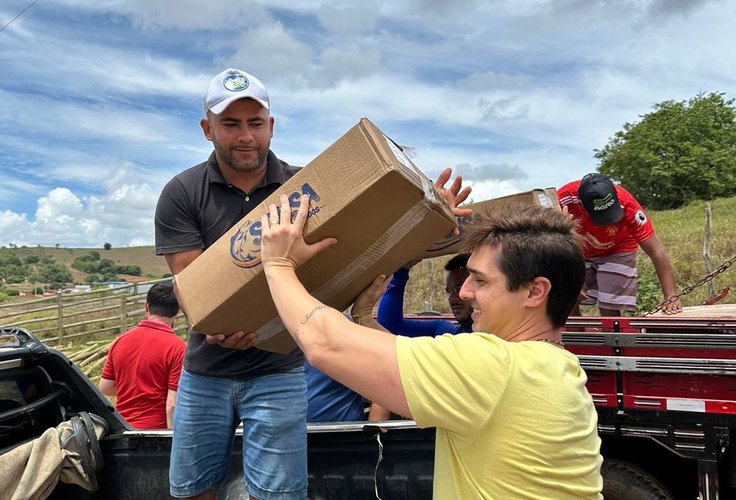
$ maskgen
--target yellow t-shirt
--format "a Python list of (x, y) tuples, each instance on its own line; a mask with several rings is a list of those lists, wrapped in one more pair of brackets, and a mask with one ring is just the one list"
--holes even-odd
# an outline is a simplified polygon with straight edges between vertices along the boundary
[(508, 342), (483, 332), (435, 337), (397, 338), (397, 353), (401, 380), (413, 418), (420, 427), (437, 427), (435, 456), (434, 499), (564, 499), (575, 498), (600, 499), (602, 489), (600, 439), (597, 433), (597, 415), (591, 398), (585, 386), (587, 378), (574, 355), (544, 341)]

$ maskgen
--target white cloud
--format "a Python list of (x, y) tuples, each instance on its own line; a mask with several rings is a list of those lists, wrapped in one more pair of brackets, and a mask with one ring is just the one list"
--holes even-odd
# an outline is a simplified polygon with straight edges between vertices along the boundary
[(506, 180), (501, 181), (489, 180), (483, 180), (485, 181), (474, 182), (472, 185), (472, 189), (469, 201), (476, 202), (517, 193), (521, 191), (518, 186), (514, 182)]
[(15, 213), (10, 210), (5, 210), (0, 213), (0, 243), (3, 245), (20, 241), (20, 244), (26, 244), (24, 239), (28, 229), (29, 223), (25, 215)]
[(352, 2), (336, 3), (327, 3), (321, 6), (318, 10), (317, 16), (321, 23), (329, 30), (333, 33), (341, 35), (349, 35), (353, 36), (361, 33), (370, 31), (375, 27), (379, 13), (378, 8), (375, 2), (369, 0), (365, 1), (357, 1), (353, 0)]
[(130, 16), (135, 24), (147, 30), (162, 30), (167, 29), (190, 30), (219, 29), (225, 26), (241, 27), (270, 20), (265, 6), (256, 1), (209, 0), (205, 2), (196, 0), (52, 0), (71, 9), (83, 9), (100, 13), (112, 12)]
[(378, 50), (371, 48), (364, 48), (351, 44), (345, 44), (338, 47), (331, 47), (322, 52), (320, 59), (321, 69), (319, 78), (320, 82), (319, 88), (329, 88), (344, 80), (359, 80), (381, 71), (381, 54)]
[[(416, 149), (416, 163), (431, 174), (449, 165), (474, 182), (476, 199), (561, 184), (595, 169), (593, 149), (603, 147), (613, 134), (665, 99), (684, 100), (706, 91), (732, 91), (736, 86), (736, 54), (726, 48), (732, 45), (736, 11), (728, 2), (684, 0), (533, 0), (507, 1), (376, 0), (335, 3), (324, 0), (263, 0), (244, 2), (217, 0), (47, 0), (36, 5), (2, 34), (0, 102), (0, 241), (23, 238), (30, 244), (52, 244), (67, 234), (81, 244), (152, 242), (153, 208), (161, 186), (174, 174), (205, 159), (211, 149), (198, 128), (202, 95), (210, 77), (226, 66), (240, 67), (260, 77), (268, 86), (277, 123), (274, 151), (290, 163), (304, 165), (365, 115), (398, 141)], [(0, 6), (1, 17), (12, 18), (26, 3)]]
[(310, 77), (313, 56), (311, 48), (288, 33), (282, 24), (277, 22), (270, 22), (245, 31), (237, 37), (233, 46), (234, 50), (226, 55), (221, 66), (231, 66), (245, 70), (259, 77), (270, 90), (270, 79), (263, 75), (274, 75), (271, 79), (279, 78), (288, 81), (299, 81)]
[(100, 246), (105, 242), (111, 242), (114, 246), (149, 245), (153, 243), (153, 223), (152, 216), (160, 190), (144, 183), (136, 185), (122, 185), (105, 196), (82, 199), (67, 188), (56, 188), (38, 199), (38, 206), (33, 220), (28, 220), (27, 216), (8, 210), (0, 212), (0, 242), (6, 242), (29, 246), (53, 246), (57, 244), (67, 247), (91, 247)]

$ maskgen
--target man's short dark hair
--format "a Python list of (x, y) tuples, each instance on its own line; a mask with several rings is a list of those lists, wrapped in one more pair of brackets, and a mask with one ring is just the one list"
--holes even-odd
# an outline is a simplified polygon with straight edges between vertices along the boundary
[(469, 257), (469, 253), (459, 253), (453, 257), (446, 263), (444, 267), (445, 271), (449, 272), (457, 269), (466, 268)]
[(148, 291), (146, 301), (149, 307), (149, 314), (171, 318), (175, 317), (179, 312), (179, 305), (175, 295), (172, 281), (162, 281), (154, 284)]
[(469, 252), (481, 246), (500, 248), (497, 265), (506, 278), (508, 291), (515, 292), (538, 277), (545, 277), (550, 281), (551, 287), (546, 309), (547, 314), (555, 328), (563, 327), (576, 302), (583, 285), (585, 274), (585, 261), (582, 253), (581, 238), (576, 232), (576, 224), (570, 217), (557, 210), (540, 207), (500, 209), (488, 217), (464, 228), (463, 235), (463, 250)]

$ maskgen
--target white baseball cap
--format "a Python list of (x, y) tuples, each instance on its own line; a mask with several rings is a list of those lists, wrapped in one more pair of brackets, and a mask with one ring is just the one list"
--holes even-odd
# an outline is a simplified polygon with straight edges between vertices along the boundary
[(229, 68), (215, 76), (211, 81), (208, 87), (204, 102), (204, 108), (205, 112), (210, 111), (215, 114), (220, 114), (233, 102), (239, 99), (246, 98), (250, 98), (261, 104), (264, 108), (269, 109), (269, 99), (267, 91), (260, 80), (253, 76), (240, 70)]

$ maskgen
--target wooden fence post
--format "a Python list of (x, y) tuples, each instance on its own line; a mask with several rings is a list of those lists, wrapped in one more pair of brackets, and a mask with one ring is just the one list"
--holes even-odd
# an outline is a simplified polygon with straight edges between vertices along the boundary
[(63, 338), (63, 295), (63, 291), (59, 290), (57, 293), (57, 299), (58, 321), (58, 331), (57, 329), (58, 340), (57, 345), (61, 345)]
[(124, 333), (127, 329), (127, 320), (126, 316), (127, 310), (126, 308), (127, 298), (125, 293), (121, 294), (120, 317), (120, 334)]
[[(712, 271), (710, 260), (710, 245), (712, 225), (712, 210), (710, 201), (707, 201), (705, 205), (705, 219), (703, 251), (703, 257), (707, 273), (710, 274)], [(707, 282), (707, 286), (709, 297), (713, 297), (715, 294), (715, 289), (712, 280)]]

